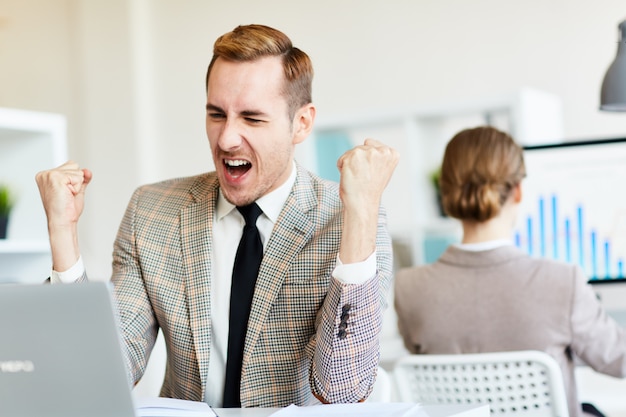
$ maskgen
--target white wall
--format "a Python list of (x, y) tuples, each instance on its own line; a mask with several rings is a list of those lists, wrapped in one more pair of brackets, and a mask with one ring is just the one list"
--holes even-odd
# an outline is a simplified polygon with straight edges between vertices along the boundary
[[(263, 23), (278, 27), (290, 35), (295, 44), (310, 54), (315, 64), (314, 98), (320, 119), (363, 111), (464, 100), (513, 92), (525, 86), (557, 94), (563, 101), (565, 138), (613, 137), (626, 135), (626, 114), (608, 114), (597, 111), (601, 78), (616, 52), (617, 24), (626, 17), (621, 0), (601, 0), (590, 7), (587, 1), (537, 0), (503, 2), (496, 0), (416, 0), (377, 2), (319, 0), (315, 3), (280, 0), (263, 1), (151, 0), (0, 0), (0, 106), (57, 112), (68, 115), (69, 156), (95, 172), (81, 228), (81, 242), (91, 276), (104, 279), (110, 274), (110, 255), (115, 232), (131, 191), (140, 183), (207, 170), (213, 166), (203, 128), (204, 78), (214, 39), (238, 24)], [(393, 181), (410, 184), (411, 178), (396, 177)]]

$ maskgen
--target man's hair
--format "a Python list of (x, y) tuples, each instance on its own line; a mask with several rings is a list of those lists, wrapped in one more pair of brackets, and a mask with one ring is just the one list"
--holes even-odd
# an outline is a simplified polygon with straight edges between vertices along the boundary
[(443, 208), (448, 215), (457, 219), (481, 222), (488, 220), (498, 215), (502, 207), (511, 194), (514, 187), (522, 181), (526, 174), (522, 148), (517, 144), (509, 134), (488, 126), (463, 130), (455, 135), (448, 144), (445, 151), (441, 170), (440, 187)]
[(218, 58), (235, 62), (248, 62), (267, 57), (281, 57), (285, 79), (282, 94), (286, 97), (290, 120), (294, 115), (297, 109), (312, 102), (312, 90), (313, 68), (312, 63), (307, 54), (294, 46), (289, 38), (283, 33), (268, 26), (253, 24), (252, 25), (238, 26), (234, 30), (219, 37), (214, 43), (213, 56), (207, 71), (205, 83), (205, 88), (208, 88), (208, 81), (213, 65)]

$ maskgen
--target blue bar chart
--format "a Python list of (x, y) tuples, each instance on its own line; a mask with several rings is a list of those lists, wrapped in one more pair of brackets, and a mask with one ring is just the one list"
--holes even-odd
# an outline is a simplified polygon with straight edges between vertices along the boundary
[(573, 218), (566, 215), (561, 215), (559, 211), (559, 198), (555, 195), (548, 197), (538, 197), (536, 215), (527, 215), (525, 219), (525, 233), (521, 230), (516, 230), (514, 240), (517, 246), (527, 251), (529, 255), (553, 259), (578, 264), (592, 280), (613, 279), (625, 279), (623, 268), (624, 258), (613, 256), (612, 251), (612, 243), (610, 237), (603, 236), (595, 229), (585, 221), (585, 208), (582, 204), (569, 211)]
[(626, 257), (626, 195), (624, 183), (626, 176), (626, 139), (586, 142), (576, 142), (525, 148), (524, 157), (528, 176), (522, 181), (522, 200), (518, 210), (513, 239), (516, 245), (533, 257), (552, 259), (578, 265), (591, 281), (626, 280), (624, 268)]

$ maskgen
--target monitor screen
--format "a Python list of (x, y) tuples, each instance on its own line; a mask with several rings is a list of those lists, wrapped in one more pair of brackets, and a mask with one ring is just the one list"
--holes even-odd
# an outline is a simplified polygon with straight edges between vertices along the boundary
[(533, 256), (550, 258), (577, 264), (584, 270), (591, 282), (625, 281), (626, 273), (626, 138), (571, 142), (525, 147), (524, 152), (527, 175), (522, 184), (522, 199), (514, 237), (516, 245)]

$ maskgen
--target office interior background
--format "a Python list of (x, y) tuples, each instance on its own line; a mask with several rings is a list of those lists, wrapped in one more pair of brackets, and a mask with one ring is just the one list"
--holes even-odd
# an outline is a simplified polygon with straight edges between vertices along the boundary
[[(385, 197), (391, 233), (399, 243), (398, 259), (406, 264), (421, 262), (422, 250), (415, 247), (415, 236), (424, 237), (423, 222), (436, 216), (432, 191), (427, 186), (426, 174), (438, 165), (445, 142), (458, 129), (491, 121), (521, 137), (521, 142), (536, 143), (626, 137), (626, 113), (599, 112), (600, 82), (617, 51), (618, 24), (626, 18), (623, 0), (576, 1), (558, 0), (473, 0), (394, 0), (382, 2), (351, 0), (305, 2), (281, 0), (220, 2), (211, 0), (0, 0), (0, 107), (57, 113), (67, 117), (67, 156), (94, 171), (80, 228), (81, 248), (91, 279), (107, 280), (110, 275), (112, 246), (121, 217), (132, 192), (139, 184), (211, 170), (213, 166), (204, 128), (205, 76), (215, 38), (240, 24), (263, 23), (284, 31), (296, 45), (311, 56), (315, 69), (313, 92), (320, 126), (334, 132), (337, 126), (348, 126), (350, 141), (359, 142), (369, 135), (398, 147), (403, 156)], [(322, 161), (312, 159), (315, 147), (306, 142), (297, 157), (314, 170)], [(385, 332), (393, 339), (393, 312), (389, 312)], [(407, 123), (407, 113), (418, 114), (419, 123)], [(523, 115), (506, 112), (519, 107), (524, 100)], [(28, 180), (36, 188), (32, 171)], [(368, 123), (380, 117), (380, 125)], [(443, 233), (452, 232), (443, 224)]]

